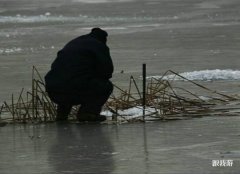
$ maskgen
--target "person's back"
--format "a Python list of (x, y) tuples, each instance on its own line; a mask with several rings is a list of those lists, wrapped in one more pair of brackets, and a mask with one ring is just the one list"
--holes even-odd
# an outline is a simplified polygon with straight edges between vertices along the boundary
[(110, 56), (109, 49), (106, 45), (106, 41), (107, 33), (99, 28), (94, 28), (90, 34), (84, 35), (72, 40), (58, 52), (57, 57), (53, 63), (50, 70), (45, 77), (46, 85), (46, 90), (53, 101), (58, 104), (58, 112), (57, 119), (62, 120), (66, 119), (72, 105), (82, 104), (78, 115), (79, 120), (81, 120), (92, 121), (83, 116), (90, 114), (99, 115), (103, 104), (105, 103), (111, 93), (113, 88), (111, 82), (108, 80), (112, 77), (113, 69), (112, 60)]
[(47, 90), (55, 90), (55, 88), (59, 90), (72, 89), (72, 90), (76, 89), (86, 88), (86, 81), (97, 77), (105, 79), (110, 79), (113, 71), (112, 61), (110, 56), (108, 47), (104, 44), (92, 37), (88, 33), (88, 35), (81, 36), (69, 42), (63, 49), (59, 51), (57, 57), (53, 63), (50, 72), (45, 76), (46, 82), (46, 86)]

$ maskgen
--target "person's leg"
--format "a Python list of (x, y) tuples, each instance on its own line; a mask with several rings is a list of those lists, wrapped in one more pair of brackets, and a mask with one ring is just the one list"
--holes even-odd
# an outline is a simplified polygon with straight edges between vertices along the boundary
[(70, 93), (56, 92), (48, 92), (48, 95), (53, 102), (57, 104), (57, 110), (56, 121), (67, 121), (69, 113), (71, 112), (71, 109), (73, 105), (72, 102), (73, 95), (69, 94)]
[(56, 121), (67, 121), (69, 113), (71, 112), (72, 105), (64, 104), (58, 104), (57, 107), (57, 112)]
[(78, 119), (80, 122), (87, 121), (94, 121), (92, 122), (99, 121), (105, 121), (106, 119), (106, 117), (105, 116), (101, 116), (100, 113), (103, 105), (104, 105), (108, 98), (107, 96), (88, 96), (85, 100), (81, 105), (77, 114)]
[(102, 109), (102, 107), (105, 103), (107, 100), (109, 96), (100, 96), (93, 95), (89, 96), (86, 96), (82, 97), (82, 99), (83, 101), (79, 110), (79, 112), (82, 112), (87, 113), (85, 112), (93, 113), (99, 115)]
[[(101, 116), (100, 113), (102, 109), (102, 107), (106, 102), (111, 94), (113, 89), (113, 86), (111, 82), (107, 82), (101, 92), (101, 88), (99, 88), (96, 90), (91, 92), (91, 93), (84, 95), (81, 96), (81, 106), (78, 112), (77, 116), (79, 121), (102, 121), (106, 120), (106, 118), (105, 116)], [(103, 87), (103, 84), (101, 84), (101, 87)]]

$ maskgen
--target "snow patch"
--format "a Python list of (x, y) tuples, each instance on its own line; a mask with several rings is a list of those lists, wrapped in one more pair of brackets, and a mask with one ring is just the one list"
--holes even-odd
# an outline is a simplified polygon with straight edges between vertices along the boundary
[[(214, 70), (204, 70), (188, 72), (179, 73), (179, 75), (180, 75), (190, 80), (206, 81), (223, 80), (239, 80), (240, 78), (240, 71), (238, 70), (233, 70), (229, 69), (225, 70), (216, 69)], [(168, 75), (162, 78), (164, 79), (165, 80), (184, 80), (184, 79), (178, 76), (174, 75)], [(163, 77), (161, 76), (150, 76), (147, 78), (153, 78), (159, 79)]]

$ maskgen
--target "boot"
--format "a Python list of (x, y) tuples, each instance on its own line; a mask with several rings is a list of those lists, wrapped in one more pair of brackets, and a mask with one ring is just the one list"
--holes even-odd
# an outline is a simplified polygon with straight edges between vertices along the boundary
[(65, 115), (57, 113), (57, 115), (55, 121), (60, 122), (67, 122), (68, 119), (68, 115)]
[(106, 120), (106, 116), (96, 114), (92, 113), (81, 112), (77, 114), (78, 121), (81, 122), (101, 122)]
[(59, 122), (67, 122), (69, 113), (70, 113), (72, 106), (70, 105), (65, 105), (59, 104), (57, 107), (57, 112), (56, 121)]

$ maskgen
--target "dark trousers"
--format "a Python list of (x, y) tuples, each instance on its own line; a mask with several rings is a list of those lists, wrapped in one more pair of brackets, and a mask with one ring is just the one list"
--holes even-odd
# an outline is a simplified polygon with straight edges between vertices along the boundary
[(57, 104), (57, 119), (59, 118), (66, 119), (68, 116), (70, 112), (73, 105), (80, 105), (80, 108), (78, 112), (79, 114), (83, 113), (87, 113), (100, 114), (102, 107), (108, 99), (111, 94), (113, 90), (113, 86), (111, 82), (109, 81), (105, 81), (103, 82), (94, 82), (95, 84), (91, 85), (90, 89), (76, 91), (78, 90), (64, 91), (50, 90), (49, 89), (48, 94), (51, 100)]

